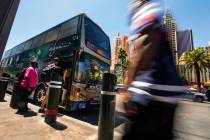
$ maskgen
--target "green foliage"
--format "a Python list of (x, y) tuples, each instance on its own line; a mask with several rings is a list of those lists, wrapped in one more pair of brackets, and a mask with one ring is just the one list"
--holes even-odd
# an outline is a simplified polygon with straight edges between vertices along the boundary
[(121, 68), (122, 71), (125, 71), (127, 68), (128, 64), (128, 60), (127, 59), (128, 55), (126, 51), (124, 49), (120, 48), (118, 50), (118, 57), (120, 60), (119, 64)]
[(208, 53), (203, 49), (197, 49), (195, 50), (194, 50), (188, 53), (184, 53), (180, 61), (180, 62), (184, 62), (184, 63), (187, 67), (187, 68), (191, 69), (196, 65), (200, 66), (199, 67), (199, 68), (203, 68), (205, 69), (210, 67), (210, 54)]
[(184, 53), (181, 58), (180, 60), (180, 64), (182, 64), (186, 65), (186, 68), (190, 69), (195, 68), (196, 71), (197, 81), (199, 87), (201, 86), (200, 75), (202, 69), (206, 70), (206, 68), (210, 68), (210, 54), (205, 50), (200, 48), (198, 49), (192, 50), (192, 51), (188, 53)]
[(123, 83), (125, 75), (125, 72), (128, 66), (128, 62), (129, 64), (128, 59), (128, 55), (126, 51), (122, 48), (119, 48), (118, 51), (118, 57), (120, 60), (118, 64), (117, 64), (120, 68), (121, 73), (122, 71), (122, 78), (117, 78), (120, 80), (117, 80), (118, 82)]
[(117, 84), (122, 84), (123, 82), (123, 77), (122, 76), (118, 76), (117, 79)]

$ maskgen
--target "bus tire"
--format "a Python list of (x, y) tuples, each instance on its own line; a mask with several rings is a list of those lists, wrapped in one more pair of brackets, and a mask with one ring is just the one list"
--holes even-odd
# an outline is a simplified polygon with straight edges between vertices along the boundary
[(41, 85), (35, 90), (34, 97), (34, 103), (39, 106), (40, 106), (46, 95), (46, 90), (44, 86), (42, 85)]

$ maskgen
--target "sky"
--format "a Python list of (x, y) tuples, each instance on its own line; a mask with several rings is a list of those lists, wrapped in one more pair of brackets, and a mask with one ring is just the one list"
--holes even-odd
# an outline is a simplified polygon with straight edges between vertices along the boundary
[[(85, 13), (94, 21), (99, 25), (100, 25), (110, 38), (111, 44), (118, 33), (128, 35), (130, 34), (127, 16), (128, 12), (127, 7), (130, 0), (21, 0), (13, 25), (7, 44), (6, 49), (7, 50), (42, 32), (80, 13)], [(192, 29), (193, 33), (194, 43), (195, 47), (207, 46), (210, 39), (210, 27), (209, 29), (210, 21), (210, 8), (210, 0), (170, 0), (162, 0), (164, 4), (165, 8), (171, 10), (174, 18), (180, 30), (185, 29)]]

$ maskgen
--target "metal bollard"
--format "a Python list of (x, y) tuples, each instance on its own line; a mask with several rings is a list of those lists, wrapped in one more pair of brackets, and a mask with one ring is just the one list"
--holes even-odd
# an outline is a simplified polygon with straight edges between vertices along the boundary
[(108, 73), (104, 73), (103, 78), (101, 95), (100, 104), (99, 121), (98, 139), (99, 140), (112, 140), (113, 138), (113, 134), (115, 122), (115, 110), (116, 94), (114, 91), (116, 83), (116, 76), (113, 74)]
[(14, 83), (12, 96), (10, 102), (10, 107), (15, 109), (18, 108), (18, 103), (20, 99), (20, 83), (16, 78)]
[(0, 79), (0, 101), (4, 101), (4, 99), (7, 87), (9, 80), (9, 78), (3, 77)]
[(55, 123), (57, 118), (58, 108), (59, 101), (60, 95), (61, 86), (62, 82), (60, 81), (59, 74), (55, 72), (53, 72), (51, 82), (50, 80), (49, 91), (48, 100), (45, 113), (45, 122), (49, 124), (51, 123)]

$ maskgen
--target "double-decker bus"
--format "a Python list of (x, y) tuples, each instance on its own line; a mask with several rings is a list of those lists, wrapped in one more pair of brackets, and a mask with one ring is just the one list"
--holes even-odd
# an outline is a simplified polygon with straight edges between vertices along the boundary
[[(59, 58), (66, 66), (70, 65), (71, 69), (71, 79), (68, 84), (70, 84), (70, 89), (66, 97), (66, 103), (63, 107), (67, 110), (73, 111), (79, 109), (86, 108), (92, 103), (96, 103), (99, 97), (100, 91), (100, 87), (103, 73), (109, 71), (110, 67), (111, 53), (110, 42), (109, 38), (101, 28), (89, 18), (84, 14), (80, 14), (42, 33), (24, 42), (5, 52), (2, 61), (3, 70), (13, 78), (14, 78), (18, 71), (18, 70), (28, 67), (30, 59), (35, 59), (38, 63), (38, 69), (39, 75), (46, 66), (50, 64), (55, 57)], [(31, 96), (36, 104), (40, 105), (46, 94), (46, 86), (45, 81), (40, 78), (38, 87), (34, 91)]]

